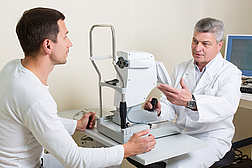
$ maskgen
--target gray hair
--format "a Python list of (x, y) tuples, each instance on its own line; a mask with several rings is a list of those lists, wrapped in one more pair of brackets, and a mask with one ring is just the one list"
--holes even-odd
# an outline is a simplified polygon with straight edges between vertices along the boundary
[(204, 33), (208, 32), (211, 33), (215, 35), (215, 39), (218, 44), (219, 42), (223, 41), (224, 34), (225, 30), (224, 29), (224, 25), (222, 21), (212, 18), (208, 17), (206, 18), (204, 18), (198, 21), (195, 26), (194, 29), (195, 32), (206, 32)]

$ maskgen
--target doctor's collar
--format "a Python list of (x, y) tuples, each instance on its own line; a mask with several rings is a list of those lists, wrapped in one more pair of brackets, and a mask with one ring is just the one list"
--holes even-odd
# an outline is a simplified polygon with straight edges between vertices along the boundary
[[(202, 72), (206, 71), (206, 70), (212, 63), (216, 58), (218, 54), (219, 56), (220, 52), (218, 52), (216, 56), (209, 62), (206, 64), (202, 70)], [(198, 70), (200, 72), (199, 68), (194, 60), (193, 64), (195, 65), (196, 70)]]

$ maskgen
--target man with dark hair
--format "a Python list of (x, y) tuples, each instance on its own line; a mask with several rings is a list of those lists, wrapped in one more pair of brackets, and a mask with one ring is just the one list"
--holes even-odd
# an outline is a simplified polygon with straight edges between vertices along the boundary
[(95, 112), (86, 113), (79, 121), (61, 118), (57, 114), (57, 105), (50, 93), (47, 83), (48, 76), (57, 64), (66, 64), (69, 48), (73, 46), (67, 35), (68, 33), (64, 20), (64, 15), (57, 10), (45, 8), (34, 8), (24, 12), (23, 15), (17, 25), (16, 30), (20, 43), (25, 54), (24, 58), (10, 61), (0, 72), (0, 149), (0, 167), (20, 167), (29, 168), (40, 167), (40, 159), (43, 152), (43, 148), (47, 149), (64, 167), (104, 167), (121, 164), (123, 158), (149, 151), (154, 148), (156, 142), (153, 135), (142, 137), (144, 135), (148, 134), (150, 130), (144, 130), (133, 135), (127, 143), (109, 148), (97, 148), (95, 149), (78, 147), (70, 135), (77, 131), (83, 131), (86, 129), (90, 115), (92, 119), (89, 126), (92, 129), (95, 122)]
[[(241, 95), (240, 91), (241, 79), (241, 71), (234, 65), (224, 59), (219, 51), (223, 45), (224, 25), (221, 21), (211, 18), (203, 18), (196, 23), (192, 40), (191, 47), (193, 59), (183, 62), (176, 66), (173, 72), (170, 86), (162, 84), (157, 88), (163, 92), (162, 96), (155, 107), (155, 109), (160, 117), (170, 120), (176, 119), (176, 123), (183, 133), (190, 135), (208, 142), (208, 147), (177, 157), (168, 160), (168, 167), (175, 168), (205, 168), (209, 167), (221, 158), (230, 150), (235, 129), (232, 121), (235, 113), (238, 107)], [(152, 99), (151, 97), (144, 106), (145, 110), (153, 107), (150, 102)]]
[(26, 56), (34, 56), (34, 54), (38, 53), (40, 49), (41, 46), (40, 46), (44, 39), (50, 39), (52, 42), (57, 43), (57, 36), (59, 32), (58, 20), (62, 20), (62, 22), (65, 18), (65, 17), (62, 13), (58, 11), (53, 9), (41, 8), (35, 8), (24, 12), (16, 27), (16, 32), (22, 48)]

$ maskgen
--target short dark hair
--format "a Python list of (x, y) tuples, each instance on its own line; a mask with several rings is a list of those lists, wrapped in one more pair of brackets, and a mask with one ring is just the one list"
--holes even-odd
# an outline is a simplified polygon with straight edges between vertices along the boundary
[(25, 56), (35, 56), (38, 52), (40, 49), (41, 44), (45, 39), (49, 39), (56, 43), (57, 41), (57, 36), (59, 32), (58, 20), (64, 20), (65, 16), (60, 12), (54, 9), (38, 7), (39, 8), (35, 8), (28, 10), (25, 11), (19, 21), (16, 27), (16, 32), (22, 48), (25, 54)]
[(211, 33), (215, 35), (215, 38), (218, 43), (222, 41), (223, 41), (224, 31), (225, 33), (224, 26), (224, 25), (222, 21), (212, 18), (208, 17), (206, 18), (204, 18), (198, 21), (195, 26), (194, 29), (195, 32), (207, 32)]

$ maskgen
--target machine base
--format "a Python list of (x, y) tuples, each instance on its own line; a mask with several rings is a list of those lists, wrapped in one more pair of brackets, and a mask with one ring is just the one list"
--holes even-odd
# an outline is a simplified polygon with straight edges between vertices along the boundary
[(150, 128), (150, 126), (146, 124), (137, 124), (131, 125), (125, 129), (121, 129), (120, 125), (115, 124), (112, 120), (113, 116), (104, 116), (106, 117), (98, 118), (97, 127), (98, 131), (103, 134), (116, 141), (122, 144), (126, 143), (132, 135), (136, 132), (138, 132), (146, 129), (150, 129), (150, 134), (151, 134), (156, 138), (158, 138), (170, 135), (176, 134), (181, 132), (179, 128), (173, 122), (158, 118), (156, 121), (150, 123), (155, 124), (156, 128)]

